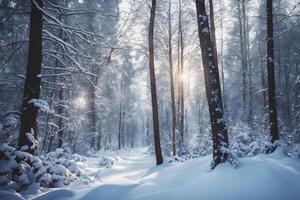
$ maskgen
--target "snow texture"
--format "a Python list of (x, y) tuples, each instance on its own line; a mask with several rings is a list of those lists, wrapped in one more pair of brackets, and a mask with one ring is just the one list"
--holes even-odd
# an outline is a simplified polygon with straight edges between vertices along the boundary
[[(26, 190), (34, 185), (37, 187), (41, 186), (44, 187), (61, 187), (69, 184), (80, 179), (79, 178), (82, 174), (82, 170), (79, 168), (78, 163), (81, 162), (81, 163), (87, 161), (84, 157), (77, 155), (70, 155), (68, 151), (63, 149), (59, 149), (55, 152), (51, 152), (40, 157), (35, 156), (28, 153), (24, 151), (15, 149), (15, 148), (4, 143), (0, 145), (0, 190), (8, 190), (20, 192)], [(31, 137), (29, 134), (27, 137)]]
[(98, 166), (100, 155), (89, 158), (85, 164), (84, 170), (86, 175), (82, 177), (80, 181), (69, 186), (59, 189), (51, 189), (43, 190), (41, 194), (37, 195), (23, 194), (27, 198), (38, 200), (63, 199), (66, 200), (76, 199), (87, 200), (95, 199), (108, 200), (130, 200), (134, 199), (143, 200), (151, 200), (155, 199), (160, 200), (181, 200), (185, 199), (190, 200), (206, 199), (215, 200), (278, 200), (296, 200), (300, 199), (300, 192), (299, 188), (300, 180), (300, 164), (299, 160), (290, 158), (283, 154), (280, 147), (275, 153), (266, 155), (260, 154), (253, 157), (249, 157), (240, 159), (241, 165), (237, 170), (227, 163), (219, 165), (215, 170), (211, 171), (209, 164), (211, 160), (211, 155), (203, 157), (185, 160), (184, 162), (165, 162), (163, 165), (155, 166), (155, 160), (153, 156), (140, 150), (135, 150), (131, 152), (122, 152), (112, 153), (108, 157), (115, 161), (111, 169), (99, 169)]
[(46, 113), (53, 113), (53, 112), (50, 108), (49, 103), (48, 105), (47, 101), (40, 99), (32, 99), (27, 103), (33, 103), (33, 105), (42, 111)]

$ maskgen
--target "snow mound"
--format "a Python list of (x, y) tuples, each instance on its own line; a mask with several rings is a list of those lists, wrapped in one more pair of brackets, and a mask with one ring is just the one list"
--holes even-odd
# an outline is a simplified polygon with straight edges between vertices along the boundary
[(86, 158), (77, 154), (71, 155), (68, 149), (57, 148), (55, 152), (51, 152), (41, 156), (41, 159), (45, 168), (47, 173), (50, 174), (51, 178), (51, 183), (50, 187), (60, 187), (65, 185), (69, 185), (72, 182), (79, 180), (79, 178), (83, 173), (79, 166), (78, 167), (78, 162), (86, 162)]
[(100, 158), (99, 165), (99, 167), (104, 168), (111, 168), (113, 165), (113, 160), (109, 158), (105, 157), (101, 157), (103, 158)]
[(0, 147), (0, 189), (19, 191), (25, 190), (28, 186), (36, 182), (42, 185), (45, 185), (45, 180), (46, 172), (41, 160), (39, 158), (21, 150), (17, 150), (13, 147), (6, 144), (1, 144)]
[(85, 162), (87, 158), (77, 155), (71, 155), (68, 151), (61, 149), (56, 150), (56, 152), (51, 152), (40, 157), (35, 156), (28, 153), (24, 151), (15, 149), (15, 148), (4, 143), (0, 145), (0, 190), (22, 191), (37, 183), (36, 187), (42, 186), (43, 187), (59, 187), (63, 186), (68, 185), (72, 182), (79, 180), (79, 177), (83, 174), (82, 169), (78, 166), (78, 162)]

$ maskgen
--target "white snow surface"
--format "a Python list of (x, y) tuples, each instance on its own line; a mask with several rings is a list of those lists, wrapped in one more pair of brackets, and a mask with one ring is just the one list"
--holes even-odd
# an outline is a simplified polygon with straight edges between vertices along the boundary
[(257, 200), (300, 200), (300, 160), (287, 157), (282, 153), (282, 149), (278, 149), (275, 153), (268, 155), (261, 154), (253, 157), (244, 158), (240, 159), (241, 166), (237, 169), (233, 168), (229, 163), (222, 164), (212, 171), (210, 169), (211, 156), (202, 157), (188, 160), (184, 162), (175, 162), (169, 163), (166, 158), (164, 165), (156, 166), (154, 156), (146, 153), (146, 149), (136, 149), (129, 152), (122, 151), (115, 153), (106, 153), (105, 156), (114, 162), (111, 168), (99, 168), (99, 159), (104, 156), (103, 152), (88, 159), (86, 163), (80, 167), (84, 170), (84, 174), (79, 182), (70, 185), (62, 188), (48, 189), (42, 189), (34, 195), (32, 191), (26, 191), (22, 193), (25, 199), (44, 200), (72, 200), (76, 199), (85, 200), (169, 200)]

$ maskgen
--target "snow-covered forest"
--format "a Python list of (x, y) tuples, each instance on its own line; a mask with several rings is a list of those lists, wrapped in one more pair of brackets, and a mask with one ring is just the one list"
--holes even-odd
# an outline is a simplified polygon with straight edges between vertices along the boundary
[(300, 200), (300, 0), (90, 0), (0, 0), (0, 199), (7, 200), (33, 199), (38, 200), (58, 199), (105, 200), (242, 200)]

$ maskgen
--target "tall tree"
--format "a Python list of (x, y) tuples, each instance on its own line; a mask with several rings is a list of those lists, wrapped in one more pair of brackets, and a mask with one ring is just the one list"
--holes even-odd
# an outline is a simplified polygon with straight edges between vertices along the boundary
[(160, 140), (159, 124), (158, 107), (157, 101), (156, 80), (155, 75), (154, 54), (154, 28), (155, 20), (156, 4), (156, 0), (152, 0), (151, 12), (150, 16), (149, 31), (148, 35), (149, 49), (149, 62), (150, 82), (151, 90), (152, 110), (153, 125), (154, 137), (155, 153), (156, 157), (156, 161), (157, 165), (159, 165), (163, 163), (163, 159), (162, 154)]
[(260, 75), (262, 87), (263, 91), (262, 92), (263, 111), (264, 112), (263, 114), (265, 117), (267, 105), (267, 94), (265, 90), (267, 86), (266, 85), (265, 73), (265, 69), (263, 61), (264, 60), (263, 55), (262, 49), (261, 46), (261, 42), (258, 42), (258, 48), (260, 60), (260, 69), (261, 77)]
[(27, 145), (28, 147), (27, 151), (32, 154), (34, 154), (35, 150), (32, 139), (28, 134), (33, 132), (35, 138), (37, 138), (37, 129), (38, 109), (31, 100), (39, 99), (41, 82), (41, 78), (40, 76), (42, 68), (42, 39), (43, 15), (41, 10), (43, 6), (43, 0), (32, 0), (31, 3), (30, 28), (29, 39), (29, 45), (28, 56), (27, 69), (25, 81), (23, 100), (22, 108), (21, 113), (21, 125), (19, 139), (19, 146), (21, 147)]
[(168, 51), (169, 57), (169, 69), (170, 83), (171, 101), (172, 119), (172, 151), (173, 155), (176, 155), (176, 114), (175, 98), (174, 87), (173, 67), (172, 45), (172, 30), (171, 11), (171, 0), (169, 1), (168, 16), (168, 37), (169, 47)]
[(267, 0), (266, 10), (267, 14), (267, 64), (268, 86), (268, 92), (269, 114), (269, 122), (271, 137), (273, 143), (279, 139), (278, 129), (277, 124), (277, 116), (276, 101), (275, 86), (274, 57), (274, 46), (273, 25), (273, 1), (271, 0)]
[[(98, 117), (97, 106), (96, 100), (97, 102), (97, 91), (98, 79), (100, 72), (100, 67), (98, 64), (94, 64), (92, 70), (93, 74), (97, 75), (93, 77), (90, 79), (91, 89), (90, 93), (91, 93), (90, 111), (91, 117), (90, 115), (91, 121), (91, 136), (92, 134), (91, 147), (95, 149), (96, 149), (97, 139), (99, 139), (98, 133), (97, 130), (97, 121)], [(92, 14), (88, 17), (90, 21), (89, 26), (89, 31), (94, 32), (95, 32), (95, 28), (93, 25), (93, 23), (96, 18), (96, 14)], [(88, 8), (92, 10), (96, 13), (96, 1), (94, 0), (88, 4)], [(98, 53), (96, 46), (95, 46), (90, 45), (90, 50), (92, 55)]]
[(210, 30), (208, 21), (208, 17), (206, 13), (205, 6), (205, 0), (196, 0), (196, 5), (198, 25), (198, 30), (199, 34), (200, 44), (202, 55), (202, 60), (204, 71), (206, 91), (211, 123), (213, 143), (213, 161), (211, 166), (213, 170), (218, 164), (219, 164), (227, 160), (228, 155), (225, 149), (228, 147), (228, 136), (224, 118), (223, 117), (223, 111), (221, 91), (219, 75), (218, 67), (216, 61), (214, 57), (212, 41), (211, 40)]
[[(240, 47), (241, 56), (242, 74), (242, 104), (243, 112), (245, 113), (246, 110), (247, 98), (247, 66), (246, 51), (245, 32), (246, 32), (244, 28), (245, 28), (245, 4), (244, 0), (238, 0), (237, 5), (238, 3), (238, 15), (239, 27)], [(242, 120), (245, 120), (246, 118), (245, 114), (244, 115), (243, 113)], [(242, 3), (242, 7), (241, 9), (241, 5)]]
[(179, 108), (178, 106), (179, 119), (178, 117), (179, 123), (180, 141), (180, 147), (183, 147), (184, 139), (184, 120), (185, 116), (184, 99), (184, 83), (185, 79), (184, 70), (184, 50), (183, 37), (182, 18), (182, 2), (183, 1), (179, 0), (179, 5), (178, 28), (178, 72), (179, 77), (178, 82), (178, 102)]
[[(221, 0), (220, 3), (221, 4), (220, 17), (221, 18), (220, 21), (220, 40), (221, 44), (220, 47), (221, 67), (221, 71), (222, 77), (221, 75), (222, 89), (222, 93), (224, 112), (225, 118), (225, 122), (227, 119), (229, 110), (228, 112), (228, 110), (226, 93), (225, 88), (225, 77), (224, 73), (225, 69), (224, 60), (224, 30), (223, 26), (224, 20), (224, 14), (223, 1)], [(212, 9), (209, 9), (213, 11), (213, 6)], [(218, 55), (217, 52), (216, 55)]]
[[(63, 117), (61, 116), (64, 116), (64, 107), (61, 105), (60, 105), (58, 109), (58, 112), (60, 116), (59, 119), (58, 123), (59, 129), (57, 135), (58, 139), (57, 146), (58, 148), (62, 148), (64, 140), (64, 132)], [(64, 87), (62, 86), (60, 86), (58, 94), (59, 104), (61, 104), (62, 104), (64, 96)], [(61, 10), (60, 10), (58, 18), (59, 21), (62, 22), (62, 17), (65, 16), (66, 18), (66, 14), (63, 9)], [(58, 58), (55, 59), (55, 64), (56, 68), (60, 68), (59, 67), (63, 68), (60, 63)], [(58, 33), (59, 38), (63, 38), (64, 34), (65, 33), (61, 30), (59, 30), (59, 35)], [(68, 0), (62, 2), (64, 4), (66, 8), (68, 4)], [(61, 76), (59, 79), (60, 84), (61, 83), (63, 83), (63, 79)], [(63, 50), (59, 45), (58, 49), (60, 49), (60, 51), (64, 51)]]
[(120, 92), (121, 94), (119, 108), (119, 123), (118, 127), (119, 125), (118, 130), (118, 149), (121, 150), (121, 145), (122, 133), (123, 117), (123, 86), (121, 81)]

